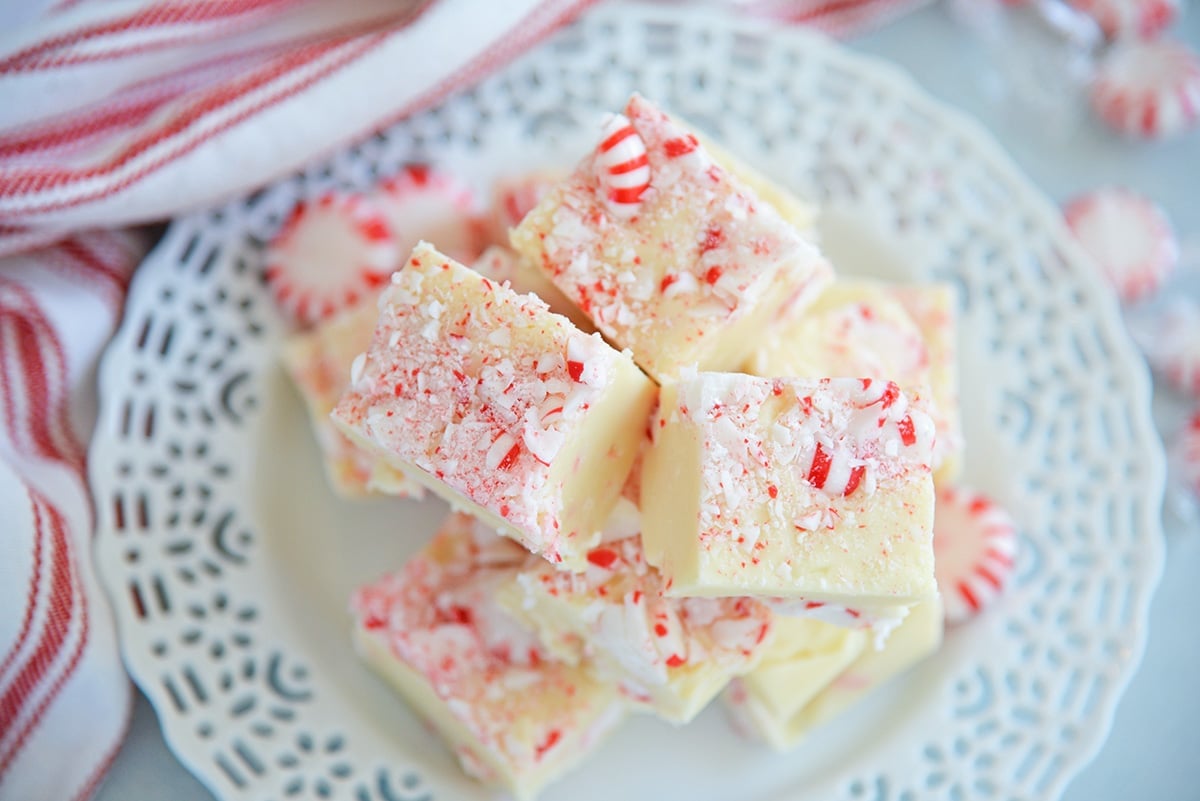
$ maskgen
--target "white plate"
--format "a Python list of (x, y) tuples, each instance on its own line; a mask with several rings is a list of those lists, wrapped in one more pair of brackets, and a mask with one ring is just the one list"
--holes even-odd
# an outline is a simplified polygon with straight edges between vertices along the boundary
[(412, 159), (444, 166), (484, 190), (498, 174), (573, 161), (587, 145), (601, 110), (616, 108), (634, 88), (723, 138), (733, 151), (825, 206), (825, 248), (842, 270), (898, 278), (951, 280), (961, 292), (963, 401), (969, 447), (966, 480), (1005, 502), (1024, 528), (1016, 586), (1000, 607), (949, 636), (941, 652), (788, 756), (774, 756), (734, 736), (718, 704), (682, 730), (643, 717), (632, 721), (585, 767), (545, 798), (796, 799), (1054, 798), (1098, 747), (1144, 644), (1145, 616), (1164, 556), (1158, 511), (1164, 474), (1149, 416), (1149, 383), (1123, 332), (1115, 304), (1065, 236), (1055, 211), (977, 128), (930, 100), (897, 72), (799, 32), (768, 30), (706, 14), (619, 7), (596, 12), (475, 89), (255, 196), (176, 221), (135, 278), (123, 327), (108, 351), (101, 374), (102, 413), (90, 460), (99, 524), (96, 554), (116, 608), (127, 666), (158, 711), (167, 739), (180, 758), (222, 799), (340, 798), (357, 799), (475, 798), (488, 795), (461, 777), (449, 756), (398, 700), (356, 662), (347, 644), (346, 599), (352, 587), (397, 564), (424, 540), (444, 511), (439, 501), (341, 503), (326, 488), (302, 409), (276, 364), (283, 329), (262, 286), (262, 247), (296, 199), (330, 186), (361, 187)]

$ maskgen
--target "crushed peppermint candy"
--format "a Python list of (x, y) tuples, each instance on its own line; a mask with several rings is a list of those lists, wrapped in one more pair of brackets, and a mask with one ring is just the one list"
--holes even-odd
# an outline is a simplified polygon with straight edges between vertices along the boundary
[(560, 530), (560, 487), (551, 483), (551, 465), (609, 386), (623, 357), (596, 334), (586, 335), (552, 313), (535, 296), (518, 294), (452, 262), (427, 245), (421, 245), (381, 297), (380, 321), (372, 347), (352, 366), (350, 387), (334, 412), (334, 419), (359, 437), (445, 483), (451, 489), (498, 515), (530, 550), (561, 562), (573, 532)]
[[(701, 709), (708, 698), (690, 697), (690, 680), (681, 679), (677, 671), (700, 672), (715, 676), (731, 676), (751, 666), (769, 642), (772, 615), (763, 603), (750, 598), (670, 598), (665, 595), (664, 581), (656, 569), (646, 563), (638, 531), (636, 506), (625, 498), (617, 505), (610, 528), (620, 533), (604, 535), (600, 544), (588, 552), (586, 570), (575, 573), (558, 570), (547, 564), (532, 564), (519, 574), (516, 596), (500, 596), (513, 613), (537, 629), (552, 652), (571, 663), (590, 659), (601, 677), (618, 682), (631, 699), (651, 707), (659, 714), (675, 722), (684, 722)], [(721, 683), (714, 681), (712, 690), (715, 694)]]

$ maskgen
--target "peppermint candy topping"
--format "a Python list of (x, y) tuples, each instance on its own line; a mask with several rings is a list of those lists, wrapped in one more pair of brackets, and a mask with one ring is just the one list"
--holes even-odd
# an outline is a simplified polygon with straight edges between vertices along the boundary
[(943, 597), (947, 623), (958, 623), (969, 619), (1000, 598), (1011, 577), (1016, 551), (1016, 535), (1014, 521), (999, 507), (985, 495), (960, 487), (942, 487), (937, 492), (934, 532), (935, 570), (938, 585)]
[(375, 205), (365, 196), (341, 192), (329, 192), (310, 203), (300, 202), (267, 248), (265, 277), (278, 305), (298, 324), (311, 325), (376, 294), (397, 265), (400, 254), (392, 229)]
[(608, 207), (619, 217), (628, 218), (636, 214), (640, 206), (642, 196), (649, 187), (651, 174), (645, 143), (628, 118), (620, 113), (607, 117), (602, 130), (603, 139), (597, 149), (595, 163), (596, 176)]
[(1105, 188), (1077, 197), (1064, 207), (1064, 218), (1077, 239), (1100, 268), (1123, 302), (1131, 303), (1152, 295), (1161, 287), (1179, 260), (1179, 246), (1170, 224), (1162, 210), (1147, 198), (1130, 190), (1121, 188)]
[(1163, 138), (1176, 135), (1195, 126), (1200, 114), (1200, 61), (1192, 51), (1179, 43), (1167, 40), (1131, 41), (1116, 44), (1100, 65), (1091, 93), (1091, 103), (1097, 114), (1116, 130), (1130, 136), (1149, 138)]

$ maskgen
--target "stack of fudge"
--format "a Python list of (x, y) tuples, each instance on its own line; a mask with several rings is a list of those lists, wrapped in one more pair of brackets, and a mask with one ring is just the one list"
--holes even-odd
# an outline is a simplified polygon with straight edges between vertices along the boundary
[(814, 212), (637, 95), (606, 124), (596, 146), (569, 176), (539, 188), (533, 209), (511, 219), (510, 247), (492, 247), (470, 268), (420, 243), (377, 300), (290, 341), (284, 359), (309, 405), (334, 487), (351, 496), (373, 491), (416, 498), (428, 489), (455, 509), (423, 550), (397, 571), (359, 589), (352, 600), (355, 642), (364, 659), (439, 730), (468, 773), (526, 799), (584, 758), (632, 710), (684, 724), (721, 694), (739, 728), (778, 749), (792, 748), (812, 729), (939, 646), (943, 624), (931, 550), (935, 482), (954, 477), (960, 450), (951, 295), (945, 287), (839, 281), (812, 241)]

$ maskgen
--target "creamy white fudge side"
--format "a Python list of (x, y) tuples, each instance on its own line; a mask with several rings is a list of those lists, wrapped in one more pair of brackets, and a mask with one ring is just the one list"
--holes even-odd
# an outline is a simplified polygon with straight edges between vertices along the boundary
[(912, 401), (892, 382), (867, 379), (769, 379), (733, 373), (700, 373), (663, 387), (640, 480), (645, 560), (661, 569), (670, 596), (765, 596), (852, 607), (907, 606), (936, 596), (933, 568), (932, 533), (934, 497), (930, 465), (934, 435), (933, 424), (918, 398)]
[(712, 157), (695, 134), (636, 94), (593, 152), (586, 157), (571, 176), (554, 187), (511, 233), (512, 246), (540, 267), (612, 342), (631, 351), (640, 366), (660, 383), (674, 379), (687, 366), (716, 370), (737, 368), (768, 329), (781, 318), (802, 308), (831, 280), (832, 270), (823, 257), (767, 202)]
[(839, 280), (822, 292), (804, 315), (776, 329), (756, 350), (743, 367), (746, 372), (766, 377), (878, 376), (893, 380), (905, 390), (928, 388), (929, 412), (937, 428), (933, 464), (939, 481), (954, 477), (963, 443), (958, 399), (953, 296), (948, 285), (897, 285), (865, 280)]
[(331, 417), (353, 441), (390, 460), (401, 471), (549, 561), (571, 569), (584, 569), (586, 553), (595, 545), (632, 466), (655, 394), (655, 385), (638, 369), (628, 354), (614, 350), (597, 334), (585, 335), (533, 295), (521, 295), (458, 264), (422, 242), (380, 297), (380, 314), (370, 347), (353, 364), (350, 384)]
[(776, 750), (785, 750), (793, 746), (802, 735), (794, 725), (813, 698), (845, 671), (870, 645), (868, 631), (849, 629), (812, 619), (784, 617), (775, 622), (775, 636), (757, 667), (731, 683), (722, 697), (739, 728), (746, 734), (761, 740)]
[[(833, 719), (870, 692), (937, 650), (942, 640), (944, 626), (941, 600), (935, 599), (914, 606), (903, 623), (891, 633), (885, 646), (877, 650), (869, 643), (869, 634), (796, 619), (779, 625), (775, 639), (757, 669), (731, 684), (723, 697), (740, 729), (778, 750), (792, 749), (815, 728)], [(811, 623), (822, 628), (806, 630), (800, 628), (801, 623)]]
[(732, 677), (752, 669), (767, 646), (772, 629), (772, 615), (765, 605), (748, 598), (667, 598), (661, 576), (644, 561), (639, 534), (640, 518), (635, 505), (623, 497), (606, 529), (603, 541), (587, 554), (588, 569), (580, 573), (561, 572), (544, 563), (520, 571), (514, 582), (500, 590), (499, 600), (514, 616), (536, 629), (548, 650), (571, 664), (590, 661), (599, 676), (615, 682), (633, 704), (680, 725), (693, 719)]
[(374, 303), (366, 303), (344, 312), (309, 331), (293, 335), (285, 341), (282, 352), (283, 365), (303, 399), (321, 453), (326, 474), (331, 487), (340, 495), (351, 498), (364, 496), (373, 491), (405, 497), (421, 497), (424, 493), (423, 486), (405, 477), (402, 472), (389, 469), (373, 455), (354, 444), (336, 429), (329, 416), (347, 385), (350, 366), (354, 359), (370, 342), (378, 313)]
[(452, 514), (429, 544), (397, 572), (358, 589), (351, 602), (356, 647), (368, 665), (395, 688), (445, 740), (468, 774), (484, 782), (503, 787), (519, 799), (531, 799), (541, 788), (578, 764), (624, 717), (625, 705), (612, 685), (597, 680), (582, 666), (570, 666), (554, 659), (533, 634), (510, 618), (494, 600), (497, 588), (512, 580), (515, 572), (535, 559), (517, 545), (496, 536), (465, 515)]

